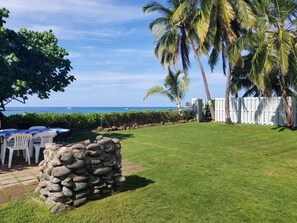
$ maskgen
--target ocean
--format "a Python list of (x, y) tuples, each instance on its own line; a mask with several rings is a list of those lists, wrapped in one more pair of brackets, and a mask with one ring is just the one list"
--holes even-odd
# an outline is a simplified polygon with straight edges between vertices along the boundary
[(94, 113), (100, 113), (121, 112), (125, 112), (133, 110), (139, 111), (142, 110), (150, 110), (154, 111), (161, 110), (176, 110), (176, 107), (6, 107), (6, 111), (2, 113), (7, 116), (15, 114), (32, 113), (51, 113), (64, 114), (81, 113), (85, 114)]

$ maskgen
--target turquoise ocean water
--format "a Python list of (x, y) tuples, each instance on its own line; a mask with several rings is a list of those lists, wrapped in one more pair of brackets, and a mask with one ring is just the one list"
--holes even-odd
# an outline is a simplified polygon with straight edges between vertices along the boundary
[(93, 113), (99, 113), (120, 112), (125, 112), (133, 110), (139, 111), (142, 110), (150, 110), (154, 111), (159, 110), (176, 110), (176, 108), (174, 107), (6, 107), (6, 111), (2, 113), (7, 116), (10, 115), (14, 114), (33, 113), (52, 113), (63, 114), (82, 113), (86, 114)]

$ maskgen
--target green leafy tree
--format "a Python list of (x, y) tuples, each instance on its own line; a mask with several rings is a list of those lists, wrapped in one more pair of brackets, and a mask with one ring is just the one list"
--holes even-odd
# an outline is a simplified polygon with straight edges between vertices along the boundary
[[(178, 63), (178, 58), (181, 57), (181, 63), (185, 72), (189, 69), (190, 65), (189, 52), (192, 50), (199, 66), (201, 73), (207, 98), (208, 101), (211, 102), (211, 97), (205, 72), (200, 59), (200, 53), (205, 51), (205, 50), (200, 43), (199, 35), (194, 26), (198, 24), (197, 21), (202, 18), (198, 16), (196, 4), (193, 1), (189, 2), (185, 0), (170, 0), (167, 7), (153, 0), (142, 8), (145, 13), (158, 12), (161, 16), (152, 21), (149, 26), (154, 32), (154, 42), (156, 43), (155, 52), (156, 57), (160, 60), (161, 63), (164, 67), (173, 65), (177, 71)], [(213, 120), (215, 114), (213, 105), (210, 102), (210, 109), (212, 118)]]
[(168, 69), (168, 74), (165, 79), (164, 84), (164, 86), (155, 86), (149, 89), (143, 99), (144, 100), (145, 100), (150, 96), (156, 94), (164, 95), (164, 96), (168, 97), (171, 101), (175, 101), (178, 109), (179, 113), (181, 112), (181, 101), (185, 96), (186, 92), (188, 91), (189, 81), (188, 77), (185, 75), (181, 78), (179, 78), (180, 75), (184, 73), (184, 71), (180, 71), (180, 70), (175, 73), (169, 68)]
[(71, 82), (75, 80), (74, 76), (70, 75), (69, 73), (72, 69), (70, 60), (65, 58), (68, 54), (65, 49), (58, 46), (58, 40), (51, 31), (42, 32), (38, 32), (22, 29), (18, 32), (4, 27), (5, 20), (9, 15), (9, 11), (4, 8), (0, 10), (0, 84), (0, 110), (4, 111), (7, 104), (13, 100), (16, 100), (23, 103), (28, 99), (28, 95), (37, 95), (40, 99), (49, 98), (51, 91), (63, 91)]
[(212, 70), (219, 61), (219, 56), (221, 55), (223, 67), (223, 71), (226, 76), (225, 103), (225, 122), (230, 125), (232, 122), (230, 115), (230, 106), (229, 102), (231, 81), (231, 71), (235, 64), (241, 65), (241, 57), (238, 51), (229, 51), (230, 45), (239, 37), (240, 33), (253, 27), (255, 22), (255, 17), (252, 11), (250, 4), (251, 1), (245, 0), (200, 0), (201, 8), (205, 17), (209, 18), (208, 36), (207, 41), (213, 48), (209, 60)]
[(273, 80), (278, 87), (278, 95), (280, 95), (285, 103), (287, 108), (287, 123), (288, 127), (293, 127), (292, 113), (292, 109), (287, 100), (287, 96), (290, 95), (291, 90), (296, 89), (297, 83), (297, 37), (296, 33), (297, 17), (297, 2), (294, 0), (269, 0), (263, 1), (257, 0), (253, 2), (255, 11), (257, 15), (257, 23), (253, 31), (239, 38), (235, 44), (235, 48), (239, 48), (247, 50), (253, 49), (249, 74), (249, 78), (264, 95), (271, 95), (271, 84)]

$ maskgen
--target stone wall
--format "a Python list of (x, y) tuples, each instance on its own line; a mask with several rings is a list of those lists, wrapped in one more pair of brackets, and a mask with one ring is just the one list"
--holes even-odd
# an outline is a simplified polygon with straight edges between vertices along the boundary
[(121, 155), (120, 151), (121, 147), (120, 140), (99, 136), (94, 143), (79, 144), (75, 144), (71, 146), (63, 146), (55, 144), (47, 146), (44, 152), (44, 160), (40, 162), (39, 166), (40, 174), (40, 181), (36, 191), (40, 193), (40, 197), (47, 203), (55, 205), (51, 211), (54, 212), (71, 209), (79, 206), (85, 203), (89, 200), (99, 199), (110, 194), (121, 186), (125, 179), (122, 175), (121, 166)]

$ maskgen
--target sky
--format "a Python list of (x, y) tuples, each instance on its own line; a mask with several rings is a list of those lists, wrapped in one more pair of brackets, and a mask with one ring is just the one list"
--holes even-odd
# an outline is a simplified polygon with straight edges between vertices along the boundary
[[(48, 1), (42, 0), (0, 0), (0, 7), (6, 7), (10, 12), (10, 16), (6, 21), (5, 27), (17, 31), (22, 28), (38, 31), (45, 31), (51, 29), (59, 41), (58, 45), (70, 53), (68, 57), (71, 61), (72, 69), (71, 73), (77, 79), (69, 85), (64, 92), (53, 92), (49, 99), (42, 100), (30, 95), (25, 105), (18, 102), (12, 102), (7, 106), (50, 107), (64, 106), (69, 107), (79, 106), (84, 107), (146, 107), (175, 106), (174, 102), (163, 96), (159, 95), (149, 97), (146, 101), (142, 99), (150, 87), (163, 84), (167, 71), (160, 64), (154, 54), (153, 32), (147, 27), (153, 19), (158, 17), (158, 13), (143, 14), (142, 8), (149, 0), (65, 0), (52, 0)], [(190, 87), (182, 105), (194, 98), (206, 99), (204, 87), (199, 69), (192, 55), (191, 67), (189, 71)], [(206, 71), (212, 98), (224, 97), (225, 79), (219, 67), (212, 73), (207, 63), (207, 58), (203, 57), (202, 61)], [(165, 0), (160, 0), (163, 4)]]

